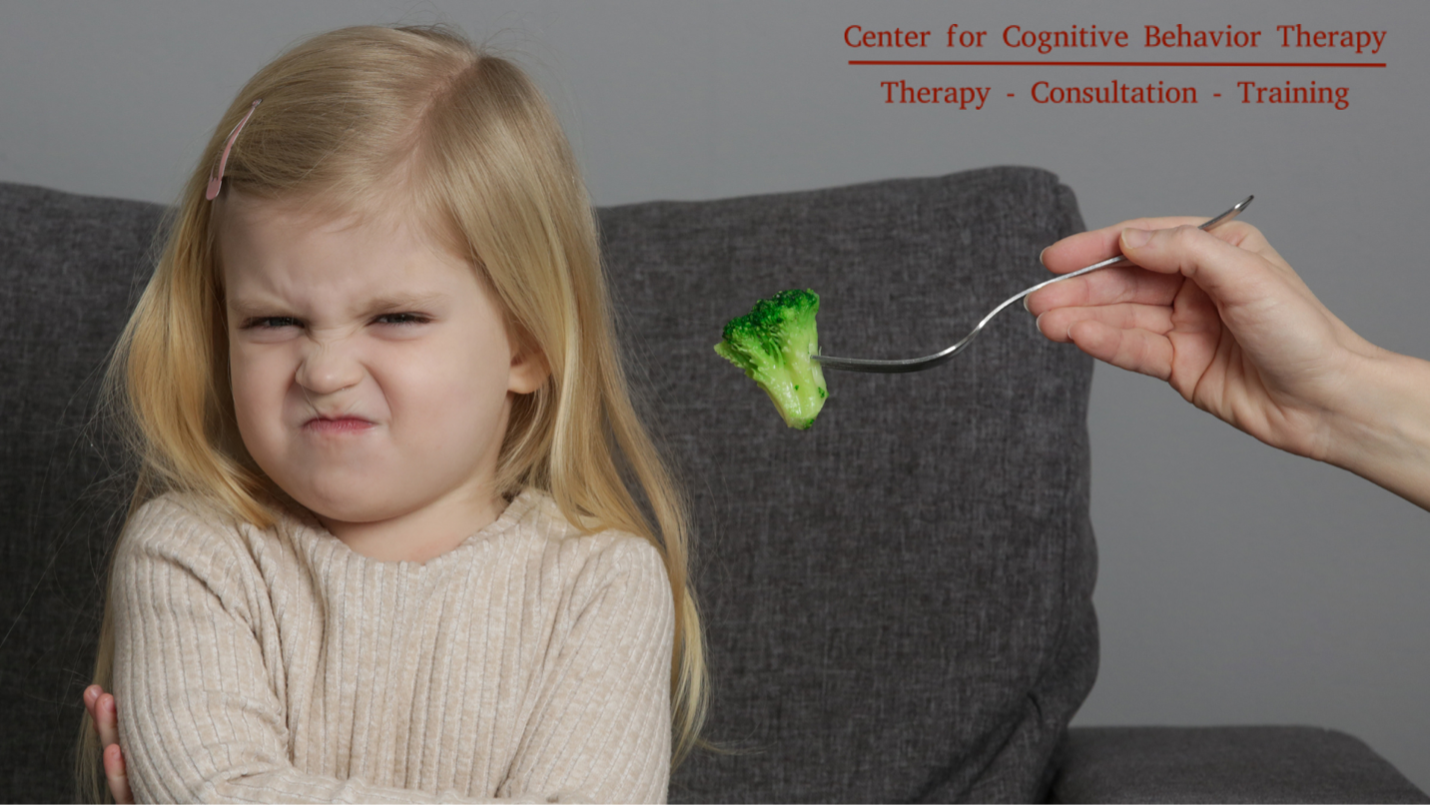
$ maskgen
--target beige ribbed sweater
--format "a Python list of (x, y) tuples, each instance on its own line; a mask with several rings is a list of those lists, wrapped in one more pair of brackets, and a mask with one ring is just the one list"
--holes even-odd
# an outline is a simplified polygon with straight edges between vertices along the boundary
[(613, 531), (584, 537), (567, 523), (549, 497), (528, 490), (516, 498), (497, 520), (455, 549), (424, 564), (374, 561), (355, 553), (309, 518), (290, 516), (269, 532), (247, 525), (226, 527), (191, 498), (167, 494), (141, 507), (120, 542), (113, 580), (116, 640), (114, 686), (130, 783), (138, 802), (489, 802), (496, 799), (655, 803), (665, 801), (670, 757), (669, 676), (674, 616), (670, 587), (659, 554), (646, 540)]

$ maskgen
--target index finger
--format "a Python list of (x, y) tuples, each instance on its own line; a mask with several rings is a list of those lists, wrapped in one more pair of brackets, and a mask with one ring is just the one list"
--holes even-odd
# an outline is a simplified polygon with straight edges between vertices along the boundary
[(1121, 254), (1120, 237), (1124, 228), (1134, 228), (1148, 230), (1168, 229), (1188, 224), (1198, 226), (1207, 221), (1207, 217), (1163, 217), (1127, 220), (1098, 230), (1082, 232), (1065, 238), (1048, 247), (1041, 256), (1042, 264), (1055, 274), (1066, 274)]
[(103, 748), (119, 742), (117, 726), (117, 705), (112, 694), (104, 693), (96, 701), (94, 722)]

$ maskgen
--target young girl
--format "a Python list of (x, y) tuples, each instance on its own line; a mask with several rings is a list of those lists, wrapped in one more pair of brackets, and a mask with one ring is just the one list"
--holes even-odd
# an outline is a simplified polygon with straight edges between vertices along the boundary
[[(127, 414), (141, 470), (127, 525), (115, 550), (95, 680), (85, 699), (94, 716), (116, 703), (128, 787), (140, 802), (664, 801), (669, 770), (696, 743), (707, 693), (699, 620), (687, 575), (687, 526), (680, 497), (633, 410), (613, 337), (592, 210), (562, 132), (535, 86), (514, 64), (482, 53), (445, 28), (353, 27), (311, 38), (260, 70), (230, 106), (176, 210), (162, 258), (122, 337), (109, 375), (111, 393)], [(98, 734), (86, 718), (80, 759), (85, 800), (106, 797)]]

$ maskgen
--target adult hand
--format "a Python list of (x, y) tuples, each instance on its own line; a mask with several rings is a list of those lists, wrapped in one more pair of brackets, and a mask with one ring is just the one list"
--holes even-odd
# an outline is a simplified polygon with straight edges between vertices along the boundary
[(111, 794), (116, 804), (134, 804), (129, 786), (123, 757), (118, 741), (118, 725), (117, 708), (113, 695), (106, 693), (100, 685), (92, 685), (84, 691), (84, 702), (100, 740), (104, 770)]
[(1043, 334), (1056, 342), (1072, 342), (1096, 359), (1169, 382), (1186, 400), (1272, 446), (1349, 469), (1429, 509), (1430, 499), (1430, 363), (1381, 349), (1360, 337), (1329, 311), (1256, 228), (1236, 220), (1202, 232), (1196, 218), (1136, 219), (1063, 239), (1045, 250), (1041, 260), (1053, 273), (1066, 273), (1122, 252), (1136, 267), (1104, 269), (1040, 290), (1025, 301)]

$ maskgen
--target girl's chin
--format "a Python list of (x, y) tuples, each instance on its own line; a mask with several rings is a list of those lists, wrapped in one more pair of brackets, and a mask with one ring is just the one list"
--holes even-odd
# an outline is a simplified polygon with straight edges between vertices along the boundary
[(406, 512), (398, 505), (390, 502), (391, 489), (378, 486), (364, 485), (335, 491), (329, 490), (320, 493), (310, 490), (298, 493), (293, 498), (315, 515), (325, 524), (357, 524), (381, 522), (400, 516)]

